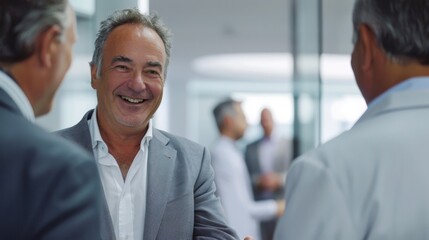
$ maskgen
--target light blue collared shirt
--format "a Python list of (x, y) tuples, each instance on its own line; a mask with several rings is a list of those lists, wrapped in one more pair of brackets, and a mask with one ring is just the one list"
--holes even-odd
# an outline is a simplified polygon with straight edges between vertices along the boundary
[(0, 71), (0, 88), (2, 88), (12, 99), (16, 104), (24, 116), (26, 118), (31, 122), (35, 122), (35, 117), (33, 109), (26, 95), (14, 80), (10, 78), (7, 74), (2, 71)]
[(395, 92), (403, 91), (407, 90), (408, 91), (413, 91), (418, 90), (429, 89), (429, 76), (427, 77), (416, 77), (410, 78), (392, 87), (377, 97), (372, 101), (368, 104), (368, 109), (372, 108), (375, 105), (380, 102), (384, 99), (389, 95)]

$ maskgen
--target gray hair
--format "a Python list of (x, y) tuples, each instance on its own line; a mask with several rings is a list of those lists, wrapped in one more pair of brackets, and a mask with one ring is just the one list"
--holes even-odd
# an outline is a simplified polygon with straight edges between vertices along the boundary
[[(35, 1), (21, 0), (2, 0), (0, 3), (0, 62), (9, 63), (13, 63), (21, 61), (29, 57), (34, 53), (36, 46), (35, 46), (38, 35), (48, 28), (54, 25), (58, 25), (63, 31), (70, 21), (67, 16), (66, 9), (68, 4), (67, 0), (39, 0)], [(60, 40), (63, 40), (64, 30), (60, 36)]]
[(97, 69), (97, 77), (101, 77), (102, 56), (103, 52), (103, 48), (107, 39), (109, 35), (115, 28), (125, 24), (140, 24), (153, 30), (158, 34), (163, 41), (167, 58), (166, 59), (166, 64), (164, 73), (164, 77), (166, 75), (168, 63), (169, 63), (171, 44), (171, 34), (169, 29), (163, 24), (158, 15), (154, 13), (150, 15), (143, 14), (138, 11), (138, 9), (124, 9), (116, 11), (110, 16), (105, 20), (101, 22), (99, 31), (98, 31), (96, 39), (94, 43), (95, 47), (92, 59), (90, 63), (92, 65), (96, 65)]
[(220, 102), (214, 107), (213, 112), (213, 113), (218, 129), (221, 130), (224, 124), (224, 117), (229, 116), (233, 117), (237, 115), (236, 109), (233, 107), (237, 104), (241, 104), (241, 102), (229, 98)]
[(416, 60), (420, 63), (425, 65), (429, 63), (429, 1), (425, 0), (356, 0), (353, 14), (354, 36), (354, 43), (358, 36), (358, 28), (360, 24), (365, 24), (369, 26), (376, 36), (377, 42), (390, 59), (401, 64), (406, 64), (411, 60)]

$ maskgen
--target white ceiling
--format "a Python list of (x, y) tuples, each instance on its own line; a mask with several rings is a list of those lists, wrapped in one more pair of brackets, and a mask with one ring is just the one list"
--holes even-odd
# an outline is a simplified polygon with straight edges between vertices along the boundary
[[(290, 41), (291, 23), (291, 0), (179, 0), (158, 0), (150, 2), (150, 9), (159, 13), (166, 25), (170, 27), (173, 33), (173, 42), (169, 79), (180, 80), (187, 80), (198, 74), (192, 70), (192, 63), (195, 59), (209, 55), (240, 53), (283, 53), (291, 51)], [(324, 53), (349, 54), (352, 48), (351, 41), (351, 12), (353, 0), (322, 0), (323, 42)], [(318, 1), (316, 0), (297, 0), (301, 1)]]
[(150, 3), (151, 11), (157, 11), (173, 32), (173, 42), (171, 62), (169, 73), (169, 78), (173, 77), (177, 80), (186, 80), (194, 75), (191, 66), (193, 60), (200, 57), (215, 54), (285, 52), (290, 51), (289, 41), (290, 21), (288, 16), (289, 2), (284, 0), (218, 0), (214, 1), (208, 0), (157, 0)]

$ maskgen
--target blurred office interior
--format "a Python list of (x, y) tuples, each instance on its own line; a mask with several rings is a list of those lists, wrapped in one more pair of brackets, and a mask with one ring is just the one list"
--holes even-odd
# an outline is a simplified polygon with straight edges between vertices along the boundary
[(156, 11), (173, 32), (173, 46), (166, 82), (163, 101), (154, 118), (155, 127), (189, 138), (210, 147), (218, 135), (212, 115), (212, 107), (219, 101), (228, 96), (241, 100), (249, 123), (249, 128), (243, 140), (244, 143), (254, 140), (261, 132), (258, 126), (260, 110), (264, 107), (272, 108), (279, 133), (295, 140), (295, 156), (308, 150), (350, 128), (366, 107), (355, 83), (350, 64), (350, 53), (352, 49), (352, 28), (351, 13), (354, 0), (215, 0), (163, 0), (149, 1), (127, 0), (123, 1), (109, 0), (70, 0), (77, 12), (79, 37), (74, 49), (74, 60), (63, 84), (57, 94), (55, 104), (51, 113), (37, 120), (40, 125), (51, 131), (71, 126), (78, 122), (86, 111), (96, 106), (96, 96), (90, 85), (90, 72), (88, 63), (91, 59), (94, 41), (99, 22), (116, 9), (138, 6), (142, 12)]

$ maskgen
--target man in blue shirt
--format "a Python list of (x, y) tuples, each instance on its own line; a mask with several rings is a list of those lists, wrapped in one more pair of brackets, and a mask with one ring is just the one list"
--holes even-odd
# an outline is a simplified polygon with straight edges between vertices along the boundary
[(286, 185), (286, 210), (277, 227), (275, 239), (325, 240), (340, 239), (354, 240), (359, 239), (387, 239), (391, 240), (408, 239), (429, 239), (429, 173), (429, 148), (427, 142), (429, 134), (429, 15), (429, 1), (413, 0), (356, 0), (353, 16), (354, 30), (354, 47), (351, 64), (359, 87), (368, 105), (367, 110), (352, 129), (312, 151), (298, 158), (289, 170)]

